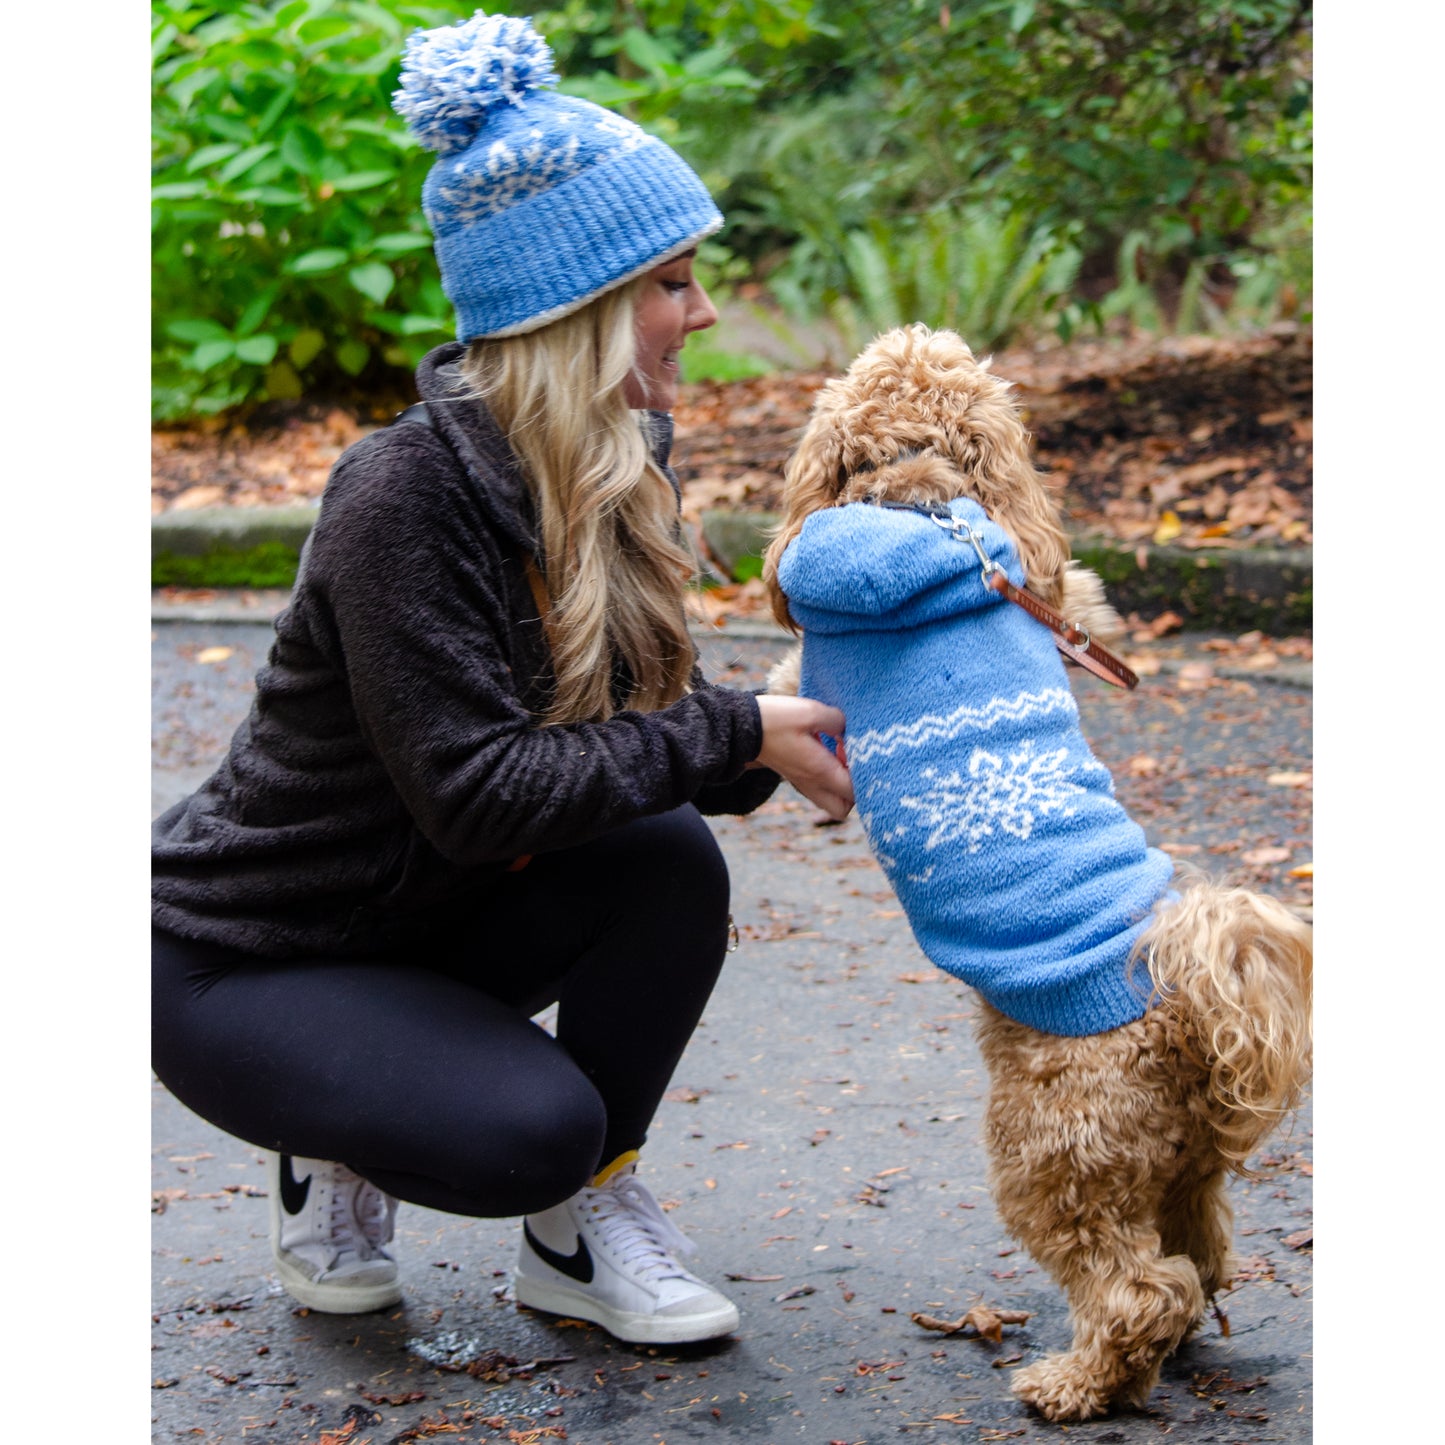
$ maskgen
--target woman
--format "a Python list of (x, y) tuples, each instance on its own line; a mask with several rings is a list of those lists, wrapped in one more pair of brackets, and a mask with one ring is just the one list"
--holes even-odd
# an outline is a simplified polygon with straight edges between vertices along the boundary
[[(476, 1217), (525, 1216), (515, 1286), (520, 1303), (591, 1320), (630, 1342), (681, 1342), (727, 1333), (739, 1322), (735, 1306), (676, 1261), (689, 1247), (634, 1173), (649, 1122), (722, 966), (728, 921), (727, 871), (701, 813), (751, 811), (785, 778), (836, 819), (853, 803), (847, 772), (817, 738), (842, 732), (841, 713), (799, 698), (757, 697), (704, 684), (684, 625), (683, 590), (689, 571), (667, 457), (683, 342), (717, 315), (691, 270), (697, 243), (722, 223), (703, 185), (670, 149), (614, 114), (553, 92), (549, 50), (526, 21), (483, 16), (410, 37), (396, 104), (420, 140), (440, 153), (422, 194), (459, 339), (427, 356), (416, 377), (424, 408), (354, 445), (336, 465), (250, 713), (213, 778), (154, 825), (153, 1064), (177, 1098), (216, 1125), (271, 1152), (272, 1241), (281, 1282), (302, 1305), (339, 1314), (381, 1308), (400, 1299), (397, 1266), (388, 1251), (397, 1199)], [(529, 1019), (557, 1001), (555, 1040)]]

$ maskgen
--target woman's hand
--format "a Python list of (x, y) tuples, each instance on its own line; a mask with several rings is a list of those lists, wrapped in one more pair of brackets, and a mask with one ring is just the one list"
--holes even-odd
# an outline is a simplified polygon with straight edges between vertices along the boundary
[[(805, 698), (764, 694), (757, 698), (765, 737), (756, 762), (777, 772), (832, 819), (840, 821), (847, 816), (854, 803), (853, 785), (843, 758), (844, 715), (839, 709)], [(823, 732), (839, 740), (839, 756), (833, 755), (818, 738)]]

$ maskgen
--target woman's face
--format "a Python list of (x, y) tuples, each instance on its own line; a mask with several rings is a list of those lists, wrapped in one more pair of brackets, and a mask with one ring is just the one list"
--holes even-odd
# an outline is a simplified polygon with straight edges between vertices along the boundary
[(625, 383), (624, 394), (629, 407), (671, 410), (676, 402), (680, 375), (678, 357), (688, 333), (709, 327), (717, 321), (717, 311), (693, 273), (694, 251), (689, 251), (647, 272), (635, 303), (634, 324), (636, 347), (634, 366)]

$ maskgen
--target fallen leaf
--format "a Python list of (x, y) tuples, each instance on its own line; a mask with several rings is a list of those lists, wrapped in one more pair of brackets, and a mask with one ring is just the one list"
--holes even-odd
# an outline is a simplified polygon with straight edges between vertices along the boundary
[(1286, 771), (1274, 773), (1268, 776), (1266, 781), (1269, 785), (1283, 787), (1305, 787), (1312, 786), (1313, 774), (1309, 771)]
[(774, 1302), (782, 1302), (811, 1295), (816, 1292), (816, 1287), (812, 1285), (801, 1285), (773, 1296)]
[(1290, 1247), (1296, 1249), (1312, 1248), (1313, 1242), (1313, 1230), (1311, 1226), (1283, 1237), (1281, 1242)]
[(234, 649), (229, 646), (212, 646), (203, 649), (196, 654), (196, 661), (201, 664), (212, 664), (224, 661), (233, 655)]
[(1312, 878), (1313, 874), (1313, 866), (1311, 861), (1288, 870), (1286, 876), (1298, 878)]
[(948, 1334), (966, 1333), (971, 1330), (977, 1337), (991, 1340), (996, 1343), (1002, 1341), (1002, 1330), (1005, 1325), (1022, 1325), (1031, 1317), (1029, 1311), (996, 1309), (980, 1303), (956, 1320), (950, 1321), (919, 1312), (910, 1314), (911, 1320), (922, 1328)]
[(1275, 846), (1265, 845), (1240, 854), (1241, 861), (1250, 866), (1263, 866), (1286, 861), (1291, 857), (1291, 849)]
[(1152, 536), (1153, 542), (1157, 545), (1164, 545), (1179, 537), (1183, 530), (1182, 524), (1178, 515), (1171, 510), (1166, 510), (1161, 516)]

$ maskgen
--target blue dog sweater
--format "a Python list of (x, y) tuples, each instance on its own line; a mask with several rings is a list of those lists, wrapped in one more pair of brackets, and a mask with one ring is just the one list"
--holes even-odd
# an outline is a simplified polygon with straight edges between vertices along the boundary
[[(1129, 954), (1174, 869), (1114, 799), (1112, 778), (1086, 744), (1061, 658), (1046, 627), (986, 586), (975, 547), (923, 513), (856, 503), (814, 513), (781, 558), (777, 579), (804, 634), (801, 693), (841, 708), (847, 720), (846, 750), (862, 825), (925, 953), (1011, 1018), (1051, 1034), (1078, 1036), (1112, 1029), (1145, 1013), (1150, 981), (1139, 963), (1130, 977)], [(1016, 547), (975, 501), (960, 498), (949, 507), (1017, 586), (1025, 581)]]

